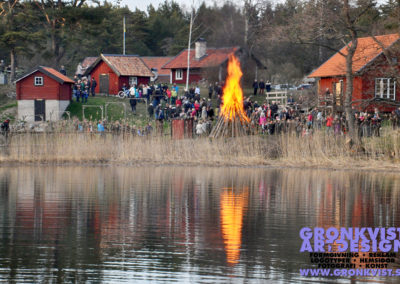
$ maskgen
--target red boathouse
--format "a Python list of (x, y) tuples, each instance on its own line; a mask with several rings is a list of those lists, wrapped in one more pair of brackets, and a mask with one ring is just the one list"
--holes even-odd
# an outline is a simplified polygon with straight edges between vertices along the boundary
[(16, 92), (18, 104), (18, 119), (29, 121), (59, 120), (60, 118), (68, 106), (72, 97), (72, 86), (75, 82), (54, 69), (49, 67), (39, 66), (31, 72), (20, 78), (16, 82)]

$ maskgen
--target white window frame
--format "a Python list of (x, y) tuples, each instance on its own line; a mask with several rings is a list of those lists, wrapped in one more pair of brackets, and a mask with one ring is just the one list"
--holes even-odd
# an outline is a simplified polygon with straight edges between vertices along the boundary
[(138, 86), (137, 85), (138, 81), (138, 77), (134, 76), (133, 77), (129, 77), (129, 86), (132, 87), (134, 85)]
[[(396, 78), (375, 78), (375, 97), (377, 97), (387, 99), (396, 100)], [(393, 88), (390, 88), (390, 87), (393, 82)], [(390, 97), (393, 96), (393, 98)]]
[(44, 84), (44, 78), (41, 76), (35, 76), (34, 79), (34, 85), (37, 86), (43, 86)]
[(183, 78), (183, 69), (176, 69), (175, 74), (175, 79), (178, 80), (182, 80)]

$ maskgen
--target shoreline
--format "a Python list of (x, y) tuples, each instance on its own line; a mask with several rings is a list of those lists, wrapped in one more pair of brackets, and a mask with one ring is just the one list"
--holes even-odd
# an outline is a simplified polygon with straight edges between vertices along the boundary
[[(271, 162), (270, 164), (256, 165), (218, 164), (220, 165), (201, 163), (168, 163), (148, 162), (136, 163), (128, 162), (124, 163), (116, 162), (51, 162), (30, 162), (9, 161), (5, 162), (0, 162), (0, 168), (15, 167), (32, 167), (36, 166), (43, 167), (48, 167), (52, 166), (61, 167), (129, 167), (133, 168), (142, 167), (172, 167), (209, 168), (232, 168), (255, 169), (276, 169), (281, 170), (285, 169), (294, 170), (320, 170), (325, 171), (329, 170), (336, 171), (362, 171), (373, 172), (400, 173), (400, 164), (390, 164), (379, 167), (379, 168), (357, 164), (351, 167), (344, 167), (341, 165), (316, 165), (316, 164), (307, 166), (302, 164), (285, 164), (281, 162)], [(369, 161), (363, 161), (366, 163)]]
[(141, 137), (118, 135), (98, 135), (79, 133), (51, 133), (33, 134), (27, 133), (11, 137), (9, 146), (0, 147), (0, 167), (21, 166), (117, 166), (140, 167), (146, 166), (206, 167), (268, 168), (280, 169), (284, 168), (299, 169), (383, 171), (388, 172), (400, 172), (400, 131), (387, 132), (383, 137), (365, 138), (360, 148), (351, 148), (346, 141), (346, 136), (334, 137), (319, 131), (305, 138), (290, 134), (272, 136), (248, 136), (232, 138), (211, 139), (207, 137), (193, 139), (173, 140), (168, 137)]

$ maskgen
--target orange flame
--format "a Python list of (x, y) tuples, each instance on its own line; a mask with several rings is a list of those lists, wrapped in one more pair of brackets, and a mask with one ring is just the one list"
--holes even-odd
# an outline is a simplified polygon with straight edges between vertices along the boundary
[(248, 201), (248, 189), (246, 188), (244, 192), (240, 194), (235, 194), (232, 190), (228, 190), (221, 193), (220, 205), (221, 223), (223, 238), (225, 246), (227, 256), (227, 260), (228, 264), (233, 266), (239, 262), (240, 254), (241, 243), (242, 243), (241, 237), (242, 233), (243, 219), (244, 211), (246, 210)]
[(228, 120), (233, 121), (237, 116), (241, 122), (249, 122), (250, 120), (247, 116), (244, 110), (243, 105), (243, 93), (242, 89), (240, 85), (240, 80), (243, 74), (240, 67), (240, 62), (233, 54), (229, 56), (228, 67), (228, 74), (225, 85), (223, 91), (223, 104), (221, 108), (221, 116), (223, 116), (226, 122)]

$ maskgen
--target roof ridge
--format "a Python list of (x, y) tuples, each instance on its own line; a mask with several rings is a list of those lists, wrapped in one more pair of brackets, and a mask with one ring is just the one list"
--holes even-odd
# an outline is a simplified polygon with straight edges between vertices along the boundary
[(102, 54), (103, 56), (112, 57), (140, 57), (139, 55), (135, 54), (129, 54), (131, 55), (124, 54), (126, 55), (122, 54)]
[(140, 56), (138, 57), (145, 58), (162, 58), (173, 57), (175, 56)]
[[(224, 49), (229, 49), (240, 48), (240, 46), (225, 46), (223, 47), (207, 47), (206, 50), (211, 49), (215, 50)], [(190, 50), (195, 50), (195, 48), (190, 48)], [(185, 49), (183, 49), (183, 51), (188, 50), (187, 48)]]

